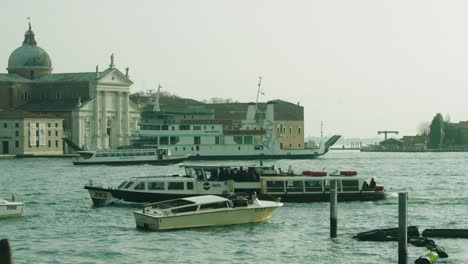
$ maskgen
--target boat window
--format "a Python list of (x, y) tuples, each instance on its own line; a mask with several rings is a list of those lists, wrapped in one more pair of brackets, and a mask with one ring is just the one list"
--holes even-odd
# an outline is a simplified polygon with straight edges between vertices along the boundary
[(183, 190), (184, 188), (184, 183), (182, 182), (169, 182), (168, 185), (168, 190)]
[(267, 192), (284, 192), (284, 181), (267, 181)]
[(145, 183), (143, 182), (141, 182), (137, 184), (134, 188), (136, 190), (144, 190), (145, 188)]
[(286, 188), (288, 192), (303, 192), (303, 181), (287, 181), (287, 185)]
[(153, 205), (152, 208), (163, 209), (171, 208), (173, 207), (177, 207), (185, 205), (194, 204), (194, 202), (189, 201), (181, 199), (176, 199), (178, 200), (173, 200), (165, 202), (158, 203)]
[(305, 181), (305, 191), (308, 192), (322, 192), (322, 181)]
[(165, 136), (166, 137), (160, 137), (160, 145), (168, 145), (169, 143), (169, 137)]
[(200, 205), (200, 210), (210, 210), (224, 208), (229, 208), (228, 203), (224, 202), (216, 202), (218, 203), (213, 203)]
[(151, 190), (164, 190), (165, 188), (165, 183), (163, 182), (150, 182), (148, 185), (148, 189)]
[(342, 183), (343, 187), (343, 191), (358, 191), (359, 189), (359, 184), (357, 180), (343, 180)]
[(197, 205), (192, 205), (194, 206), (189, 206), (175, 209), (171, 210), (173, 214), (179, 213), (192, 212), (196, 211), (198, 207)]
[(126, 184), (124, 188), (127, 189), (134, 183), (131, 181), (127, 183), (127, 186)]
[(253, 137), (251, 136), (244, 136), (244, 140), (243, 144), (253, 144)]
[(126, 181), (122, 182), (118, 187), (118, 189), (120, 189), (128, 182)]
[(193, 182), (187, 182), (187, 190), (193, 190), (194, 186)]

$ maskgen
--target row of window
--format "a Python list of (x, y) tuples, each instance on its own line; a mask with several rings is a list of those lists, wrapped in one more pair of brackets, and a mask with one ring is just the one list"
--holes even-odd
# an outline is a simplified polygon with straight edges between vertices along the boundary
[[(277, 127), (277, 132), (278, 136), (280, 134), (286, 134), (287, 128), (281, 124), (278, 126)], [(289, 127), (289, 134), (292, 134), (293, 132), (293, 128), (291, 127)], [(298, 129), (298, 135), (302, 134), (301, 133), (301, 127), (296, 128)]]
[(156, 153), (153, 151), (144, 151), (142, 152), (108, 152), (102, 153), (100, 152), (96, 153), (96, 157), (109, 157), (128, 156), (154, 156)]
[[(15, 141), (15, 147), (18, 148), (19, 148), (19, 145), (20, 147), (19, 141)], [(55, 142), (55, 146), (57, 149), (59, 145), (59, 141), (57, 139)], [(51, 147), (52, 146), (52, 142), (50, 139), (48, 142), (48, 147)], [(36, 143), (35, 147), (39, 147), (39, 141), (36, 141)], [(34, 146), (29, 145), (28, 147), (30, 148)]]
[[(167, 125), (141, 125), (141, 129), (144, 130), (166, 131), (169, 130), (169, 126)], [(183, 124), (184, 125), (179, 125), (179, 131), (188, 131), (192, 129), (196, 131), (198, 131), (202, 130), (202, 126), (198, 125), (194, 125), (194, 126)], [(175, 131), (175, 126), (171, 126), (171, 130), (174, 131)], [(206, 130), (207, 128), (207, 126), (203, 126), (203, 129)], [(214, 130), (215, 128), (215, 126), (211, 126), (211, 129)]]
[[(136, 184), (133, 189), (136, 190), (166, 190), (166, 182), (141, 182), (137, 184)], [(194, 182), (167, 182), (167, 190), (193, 190), (194, 186)], [(129, 182), (125, 182), (120, 185), (119, 188), (128, 189), (135, 183), (131, 181)]]
[[(296, 181), (290, 180), (288, 181), (267, 181), (267, 191), (270, 192), (320, 192), (329, 191), (330, 186), (329, 181), (305, 180)], [(359, 180), (346, 180), (344, 181), (337, 181), (338, 183), (337, 189), (340, 191), (359, 191)]]

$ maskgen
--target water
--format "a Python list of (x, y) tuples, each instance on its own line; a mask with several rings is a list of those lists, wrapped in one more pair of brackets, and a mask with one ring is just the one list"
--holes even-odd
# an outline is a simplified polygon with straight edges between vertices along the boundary
[[(141, 176), (180, 172), (178, 166), (138, 166), (116, 167), (99, 166), (85, 167), (73, 166), (69, 159), (28, 159), (0, 160), (0, 198), (8, 198), (15, 193), (16, 200), (26, 202), (25, 215), (20, 218), (0, 220), (0, 238), (8, 238), (14, 254), (14, 263), (235, 263), (397, 263), (397, 242), (366, 242), (356, 241), (351, 238), (355, 233), (377, 228), (394, 227), (398, 225), (398, 192), (405, 191), (409, 193), (409, 224), (418, 226), (421, 232), (427, 228), (468, 228), (468, 193), (466, 184), (468, 171), (468, 153), (368, 153), (336, 151), (316, 160), (281, 160), (264, 162), (287, 169), (289, 164), (298, 171), (302, 170), (327, 169), (354, 170), (375, 176), (378, 184), (383, 184), (390, 193), (388, 200), (373, 202), (356, 202), (340, 203), (338, 209), (338, 237), (335, 241), (329, 238), (329, 203), (287, 204), (267, 223), (163, 232), (149, 232), (137, 230), (132, 213), (139, 205), (122, 203), (118, 205), (98, 208), (92, 207), (88, 192), (82, 188), (89, 180), (108, 186), (116, 186), (124, 179), (130, 176)], [(435, 239), (436, 243), (447, 250), (449, 257), (439, 263), (468, 263), (468, 239)], [(425, 252), (425, 248), (419, 248), (409, 245), (409, 263)], [(221, 163), (247, 164), (238, 161)]]

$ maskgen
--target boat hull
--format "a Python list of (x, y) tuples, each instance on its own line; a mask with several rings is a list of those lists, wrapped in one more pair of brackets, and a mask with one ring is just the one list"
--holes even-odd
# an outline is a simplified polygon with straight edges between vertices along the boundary
[(195, 154), (190, 156), (187, 160), (260, 160), (283, 159), (315, 159), (324, 154), (314, 153), (310, 153), (306, 154), (265, 154), (243, 155), (199, 155)]
[(8, 204), (1, 204), (0, 207), (0, 218), (4, 218), (19, 217), (23, 214), (24, 204), (20, 203), (10, 203)]
[(115, 166), (130, 165), (140, 165), (144, 164), (155, 165), (167, 165), (176, 164), (184, 162), (188, 158), (185, 157), (181, 158), (177, 158), (158, 160), (135, 160), (127, 159), (123, 160), (95, 161), (77, 160), (73, 161), (74, 166), (75, 165), (111, 165)]
[(152, 230), (169, 230), (187, 228), (218, 226), (253, 223), (264, 222), (271, 218), (274, 212), (279, 206), (273, 207), (260, 207), (248, 208), (234, 209), (218, 210), (214, 212), (204, 212), (193, 214), (164, 217), (155, 217), (151, 215), (140, 212), (134, 212), (135, 219), (137, 228)]

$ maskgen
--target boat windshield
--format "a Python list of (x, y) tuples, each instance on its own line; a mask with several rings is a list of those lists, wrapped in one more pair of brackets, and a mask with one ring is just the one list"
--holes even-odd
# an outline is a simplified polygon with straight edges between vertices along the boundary
[(182, 206), (187, 205), (194, 204), (194, 202), (181, 199), (176, 199), (178, 200), (173, 200), (165, 202), (157, 203), (152, 205), (152, 208), (161, 209), (165, 209)]

